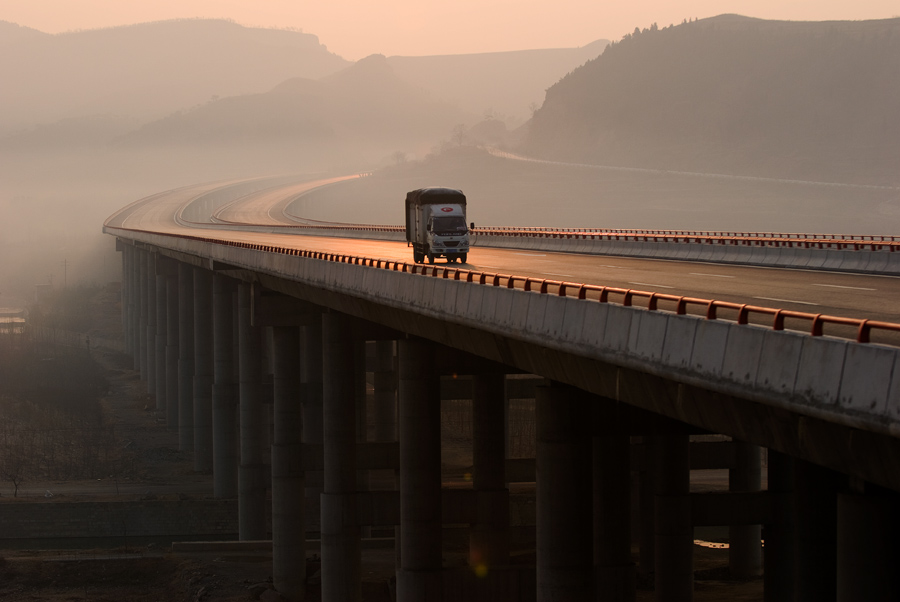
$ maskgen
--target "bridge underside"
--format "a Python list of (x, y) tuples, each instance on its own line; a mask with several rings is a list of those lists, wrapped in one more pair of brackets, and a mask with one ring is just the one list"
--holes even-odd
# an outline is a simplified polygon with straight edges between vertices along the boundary
[[(477, 326), (411, 302), (386, 303), (357, 291), (281, 275), (282, 265), (251, 270), (234, 251), (210, 253), (216, 260), (184, 250), (124, 243), (126, 341), (158, 399), (167, 395), (168, 419), (182, 429), (211, 429), (209, 461), (216, 475), (217, 497), (239, 496), (244, 508), (257, 508), (267, 480), (258, 473), (269, 462), (273, 514), (273, 568), (277, 588), (295, 599), (303, 598), (304, 517), (299, 498), (313, 490), (321, 515), (323, 599), (359, 599), (360, 543), (369, 525), (398, 525), (397, 600), (485, 599), (536, 600), (634, 600), (635, 572), (654, 574), (658, 600), (691, 600), (693, 584), (691, 560), (694, 526), (729, 525), (732, 530), (732, 573), (754, 576), (765, 566), (766, 600), (823, 599), (873, 599), (898, 593), (896, 579), (878, 567), (895, 558), (897, 492), (900, 488), (900, 445), (895, 437), (807, 411), (793, 411), (780, 399), (727, 393), (737, 387), (675, 376), (673, 370), (644, 368), (624, 355), (580, 353), (549, 338)], [(530, 577), (509, 567), (509, 463), (504, 453), (503, 375), (524, 372), (550, 381), (536, 390), (536, 567)], [(474, 480), (471, 491), (440, 490), (440, 379), (442, 372), (473, 376)], [(274, 384), (272, 454), (259, 454), (260, 435), (243, 430), (258, 410), (243, 406), (256, 381), (244, 375), (246, 364), (260, 365), (245, 341), (253, 329), (271, 328), (272, 335), (252, 334), (259, 342)], [(709, 497), (690, 493), (690, 469), (718, 462), (689, 436), (705, 433), (732, 437), (718, 465), (731, 469), (732, 493)], [(186, 377), (152, 363), (172, 364), (172, 356), (158, 355), (158, 345), (171, 347), (185, 316), (158, 287), (192, 301), (193, 387), (170, 388), (168, 379)], [(390, 341), (379, 353), (373, 373), (375, 391), (397, 412), (374, 417), (386, 425), (377, 442), (367, 441), (365, 415), (360, 420), (358, 400), (367, 370), (363, 342)], [(441, 569), (441, 529), (448, 523), (470, 524), (470, 571), (462, 575)], [(361, 470), (380, 467), (399, 471), (399, 491), (367, 491), (358, 478)], [(631, 511), (639, 514), (640, 561), (632, 562)], [(768, 491), (760, 488), (760, 447), (768, 449)], [(235, 391), (234, 348), (240, 347), (240, 394)], [(247, 517), (247, 538), (258, 538), (259, 522)], [(190, 427), (182, 406), (187, 397), (194, 408)], [(492, 567), (489, 580), (478, 582), (481, 566)], [(228, 447), (239, 429), (242, 437), (239, 450)], [(228, 422), (240, 403), (240, 424)], [(239, 336), (230, 326), (247, 317)], [(767, 545), (764, 561), (760, 542), (760, 524)], [(637, 499), (632, 498), (632, 480), (639, 482)], [(175, 277), (193, 271), (193, 281)], [(194, 437), (195, 459), (202, 455)], [(328, 277), (335, 284), (348, 275)], [(325, 471), (317, 482), (313, 470)]]

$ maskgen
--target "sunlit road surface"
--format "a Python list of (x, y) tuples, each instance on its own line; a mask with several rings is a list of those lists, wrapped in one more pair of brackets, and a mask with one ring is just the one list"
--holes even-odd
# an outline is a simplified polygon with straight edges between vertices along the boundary
[(278, 225), (296, 223), (285, 215), (285, 210), (299, 195), (324, 186), (361, 177), (358, 175), (334, 177), (326, 180), (299, 183), (288, 187), (278, 187), (261, 191), (232, 203), (228, 205), (216, 213), (215, 218), (223, 222), (260, 225)]
[[(589, 255), (480, 247), (476, 236), (467, 264), (451, 264), (451, 267), (566, 282), (583, 283), (791, 310), (806, 313), (900, 323), (900, 277), (664, 260)], [(108, 225), (176, 234), (195, 235), (226, 240), (412, 263), (412, 249), (402, 242), (311, 236), (286, 229), (286, 233), (245, 232), (231, 227), (195, 229), (177, 223), (172, 217), (185, 202), (217, 187), (220, 183), (188, 188), (158, 195), (158, 200), (131, 211), (124, 210), (109, 220)], [(344, 179), (335, 178), (259, 192), (217, 212), (218, 219), (268, 226), (295, 223), (283, 211), (296, 196), (312, 188)], [(768, 324), (770, 317), (760, 316), (755, 321)], [(850, 337), (852, 330), (844, 327), (840, 334)], [(807, 325), (794, 325), (789, 322), (786, 327), (806, 329)], [(660, 308), (669, 309), (661, 302)]]

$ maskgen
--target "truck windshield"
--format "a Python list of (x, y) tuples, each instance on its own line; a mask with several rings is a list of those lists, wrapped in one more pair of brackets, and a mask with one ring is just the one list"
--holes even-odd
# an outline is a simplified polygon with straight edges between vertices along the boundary
[(461, 235), (467, 233), (467, 228), (464, 217), (460, 216), (451, 216), (449, 217), (435, 217), (433, 221), (433, 230), (435, 234), (442, 235)]

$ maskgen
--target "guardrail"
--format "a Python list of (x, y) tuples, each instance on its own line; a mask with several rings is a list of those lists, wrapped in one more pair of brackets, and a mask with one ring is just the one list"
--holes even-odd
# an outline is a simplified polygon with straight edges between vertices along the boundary
[[(355, 265), (476, 284), (575, 298), (602, 303), (612, 303), (611, 298), (620, 299), (619, 304), (633, 307), (636, 299), (644, 300), (647, 311), (660, 311), (660, 302), (670, 304), (672, 313), (686, 315), (690, 307), (699, 308), (699, 313), (693, 313), (708, 320), (722, 319), (719, 311), (733, 312), (736, 324), (747, 325), (753, 317), (771, 316), (771, 329), (778, 331), (784, 330), (788, 319), (809, 324), (806, 333), (814, 337), (825, 336), (825, 326), (846, 326), (854, 328), (856, 343), (870, 343), (873, 329), (900, 333), (900, 324), (864, 319), (848, 318), (706, 299), (673, 295), (648, 291), (536, 278), (516, 275), (474, 271), (454, 267), (427, 265), (276, 246), (225, 240), (215, 238), (154, 232), (144, 230), (107, 227), (111, 230), (146, 233), (259, 251)], [(839, 333), (829, 333), (830, 336), (843, 336)]]
[(736, 233), (705, 233), (634, 231), (599, 231), (568, 229), (492, 228), (477, 228), (474, 233), (502, 237), (524, 237), (581, 240), (701, 244), (714, 245), (749, 246), (869, 251), (892, 251), (900, 250), (900, 238), (889, 236), (865, 237), (850, 235), (802, 235), (770, 233), (766, 234)]
[[(520, 228), (508, 227), (483, 227), (470, 230), (474, 236), (523, 237), (580, 240), (604, 240), (609, 241), (675, 243), (744, 246), (759, 246), (831, 250), (882, 251), (892, 252), (900, 250), (900, 237), (891, 236), (822, 234), (738, 233), (664, 231), (567, 229), (527, 227)], [(328, 231), (378, 232), (404, 232), (404, 226), (343, 223), (304, 219), (302, 223), (271, 227)], [(220, 219), (218, 223), (233, 226), (252, 225)]]
[(667, 230), (621, 229), (570, 228), (529, 227), (488, 227), (483, 230), (498, 231), (579, 233), (597, 235), (631, 235), (635, 236), (656, 235), (680, 237), (729, 238), (759, 238), (823, 240), (875, 241), (900, 242), (900, 236), (878, 235), (815, 234), (792, 233), (752, 232), (726, 231), (689, 231)]

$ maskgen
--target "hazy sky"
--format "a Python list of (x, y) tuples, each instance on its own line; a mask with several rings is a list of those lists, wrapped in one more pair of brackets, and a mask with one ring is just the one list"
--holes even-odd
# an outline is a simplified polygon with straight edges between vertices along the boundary
[(852, 20), (900, 17), (898, 0), (683, 0), (677, 3), (664, 0), (378, 0), (145, 0), (0, 0), (0, 19), (52, 33), (178, 18), (229, 18), (243, 25), (301, 29), (316, 36), (332, 51), (352, 61), (374, 53), (390, 55), (430, 55), (561, 47), (578, 47), (600, 38), (617, 40), (637, 26), (644, 28), (655, 22), (661, 27), (690, 18), (703, 18), (728, 12), (768, 19), (807, 20)]

